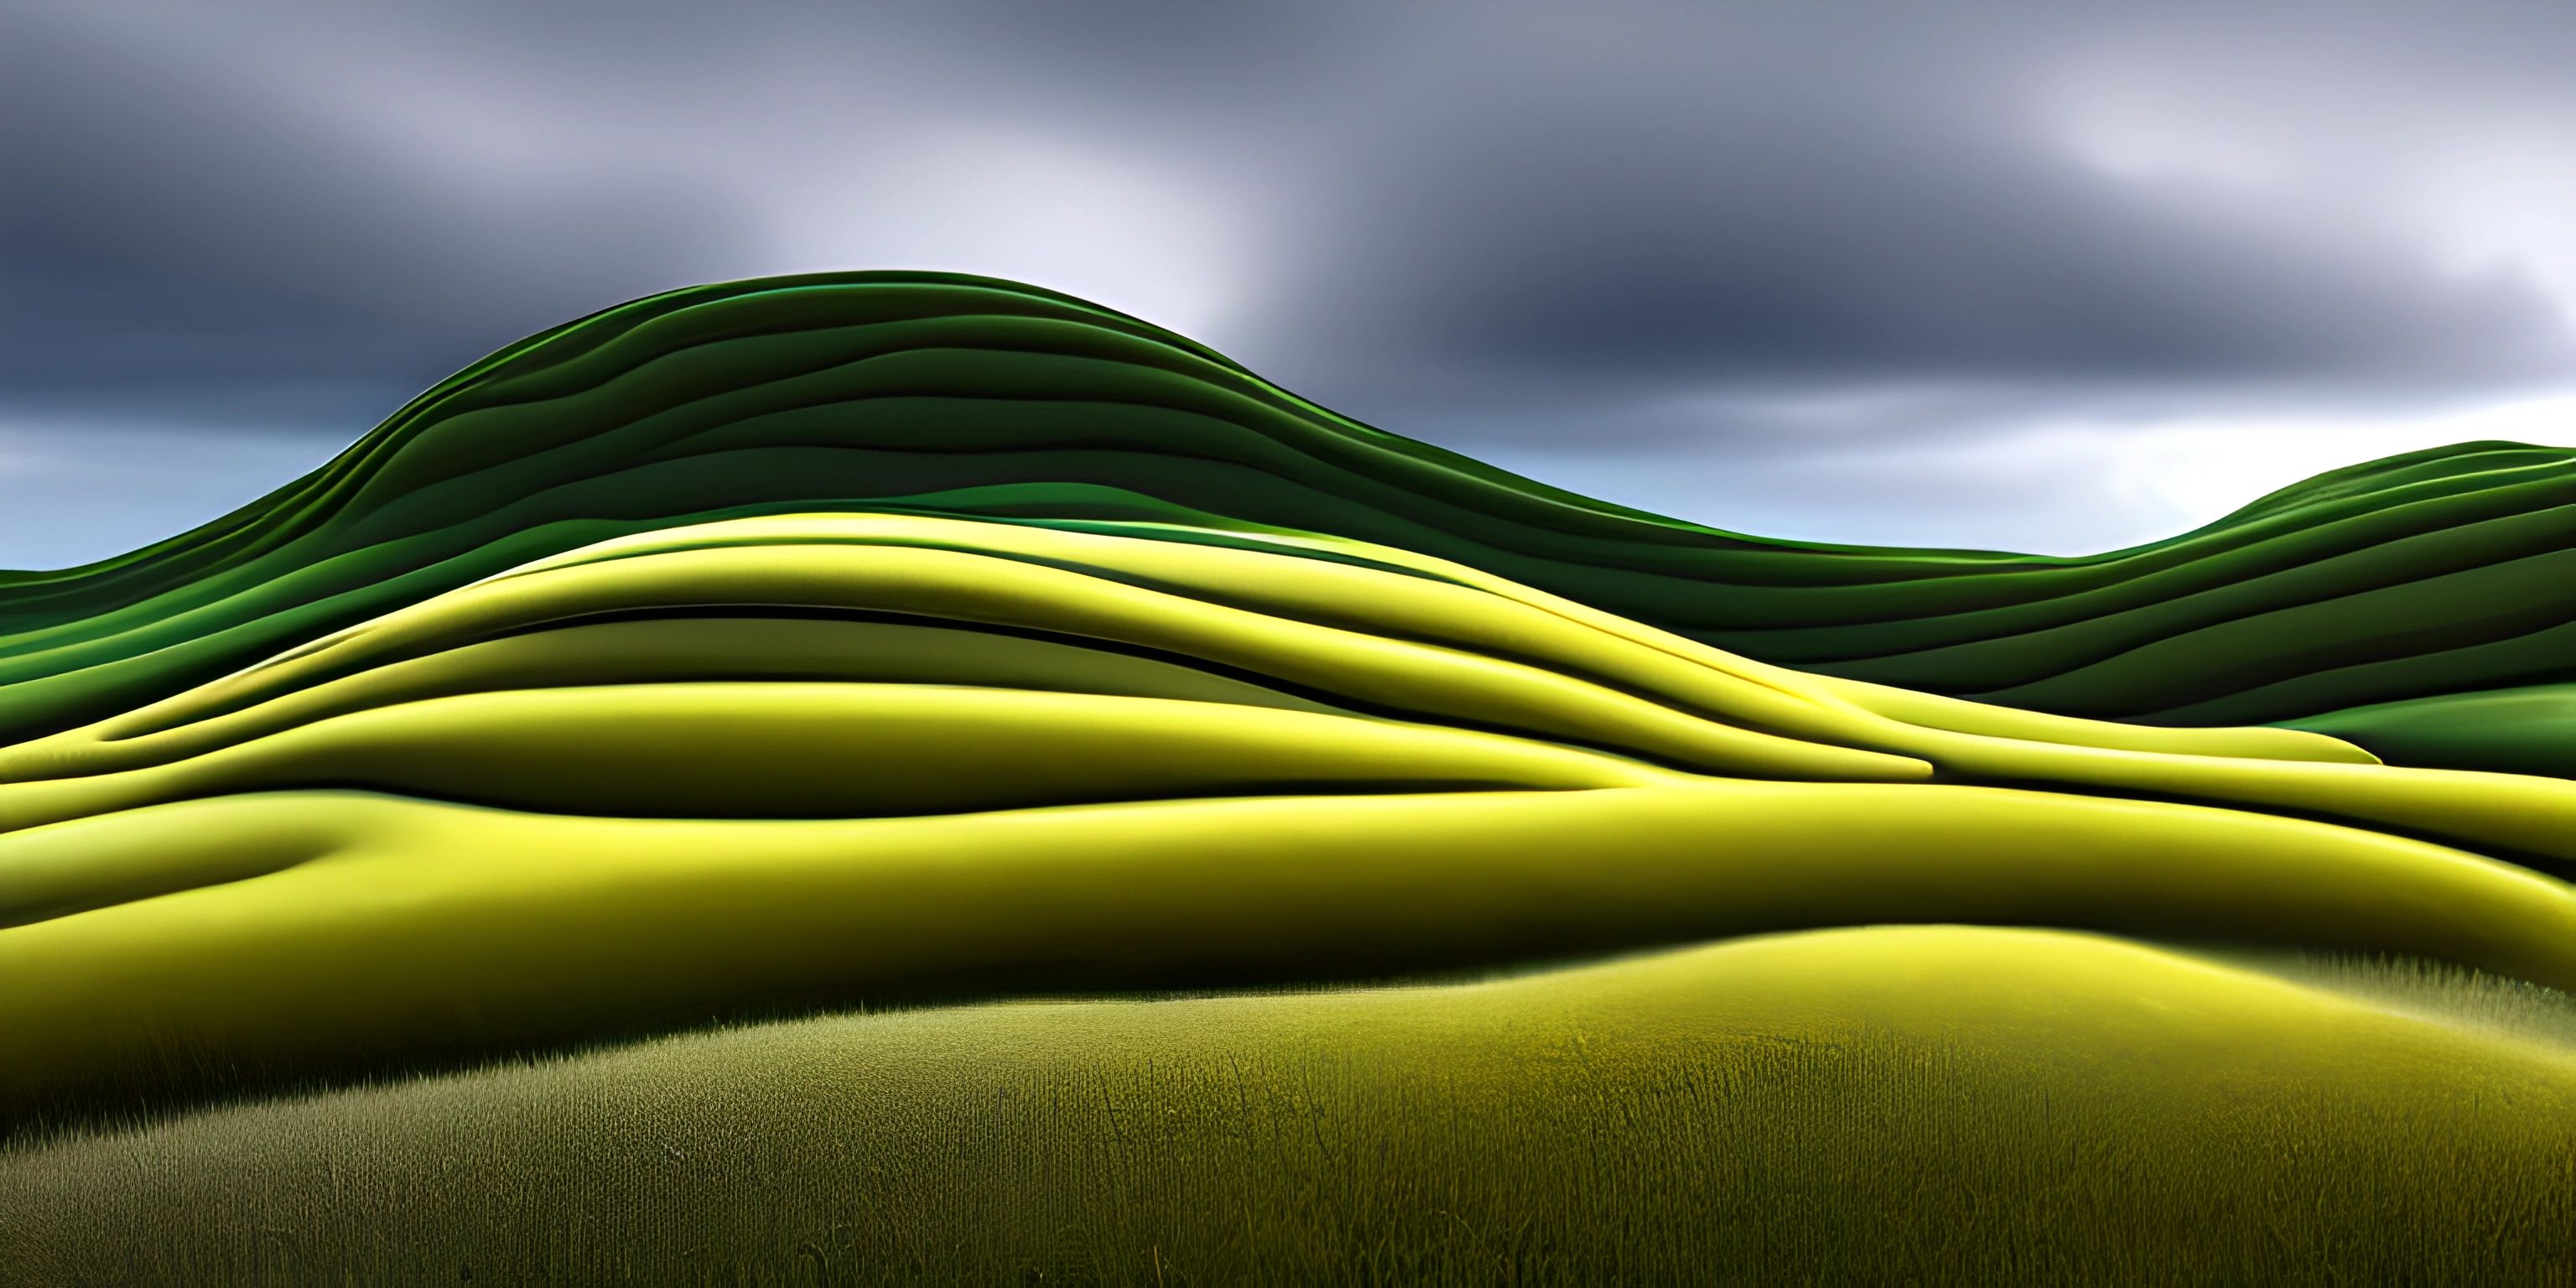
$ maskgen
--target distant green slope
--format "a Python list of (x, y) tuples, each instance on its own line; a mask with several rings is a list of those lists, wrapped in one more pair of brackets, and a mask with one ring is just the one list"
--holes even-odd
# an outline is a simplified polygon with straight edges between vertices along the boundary
[(2317, 731), (2351, 741), (2390, 762), (2429, 767), (2475, 769), (2576, 779), (2576, 683), (2429, 697), (2363, 707), (2290, 722), (2293, 727)]
[[(1151, 520), (1326, 532), (1440, 556), (1772, 663), (2050, 712), (2171, 724), (2256, 723), (2314, 717), (2348, 707), (2576, 679), (2576, 451), (2486, 442), (2403, 456), (2320, 476), (2201, 530), (2141, 548), (2082, 558), (1821, 546), (1740, 536), (1577, 497), (1346, 419), (1282, 391), (1200, 345), (1135, 319), (1037, 288), (959, 276), (872, 272), (695, 287), (629, 303), (527, 339), (440, 383), (321, 470), (207, 527), (83, 569), (0, 575), (0, 741), (62, 729), (160, 698), (311, 638), (531, 559), (674, 522), (764, 513), (892, 509), (1054, 521)], [(2445, 763), (2483, 764), (2471, 743), (2456, 743)]]

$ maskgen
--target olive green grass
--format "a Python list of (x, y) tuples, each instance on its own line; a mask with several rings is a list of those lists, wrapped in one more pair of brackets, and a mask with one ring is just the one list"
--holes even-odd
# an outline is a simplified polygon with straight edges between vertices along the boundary
[(2529, 991), (2502, 1021), (2475, 978), (2452, 972), (2394, 976), (2412, 1004), (2112, 939), (2041, 930), (1856, 928), (1747, 940), (1489, 982), (1329, 993), (978, 1006), (737, 1027), (579, 1055), (217, 1109), (126, 1129), (82, 1128), (0, 1149), (0, 1240), (25, 1284), (555, 1283), (1654, 1284), (1683, 1283), (2548, 1283), (2576, 1271), (2576, 1050), (2556, 1038), (2566, 997)]

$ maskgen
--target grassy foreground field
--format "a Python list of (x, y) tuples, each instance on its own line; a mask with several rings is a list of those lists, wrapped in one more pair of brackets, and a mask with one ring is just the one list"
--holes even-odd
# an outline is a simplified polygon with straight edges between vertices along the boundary
[(1752, 939), (1492, 982), (1339, 993), (995, 1005), (778, 1023), (17, 1143), (0, 1152), (0, 1241), (34, 1282), (1045, 1283), (2305, 1282), (2549, 1283), (2576, 1273), (2576, 1055), (2567, 998), (2451, 976), (2394, 990), (2347, 968), (2332, 988), (2115, 940), (2053, 932), (1915, 926)]

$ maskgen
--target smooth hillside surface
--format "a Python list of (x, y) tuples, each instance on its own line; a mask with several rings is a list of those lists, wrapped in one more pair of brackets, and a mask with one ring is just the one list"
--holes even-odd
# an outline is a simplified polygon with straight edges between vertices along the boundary
[(957, 276), (876, 273), (776, 279), (691, 288), (621, 305), (515, 344), (424, 393), (326, 467), (222, 520), (130, 555), (77, 569), (0, 575), (0, 736), (46, 733), (108, 716), (246, 666), (272, 653), (527, 561), (626, 533), (758, 512), (900, 510), (1055, 521), (1125, 520), (1330, 533), (1437, 556), (1774, 664), (2061, 714), (2192, 725), (2267, 723), (2397, 700), (2567, 681), (2576, 647), (2576, 451), (2489, 442), (2403, 456), (2322, 475), (2193, 534), (2087, 558), (1817, 546), (1730, 534), (1577, 497), (1349, 420), (1288, 394), (1202, 346), (1138, 320), (1037, 288)]
[(2411, 955), (2563, 988), (2576, 982), (2576, 782), (2392, 767), (2326, 735), (2278, 729), (2162, 730), (2039, 716), (1777, 669), (1451, 563), (1350, 541), (876, 515), (728, 520), (586, 546), (414, 604), (116, 718), (0, 751), (0, 1024), (23, 1054), (0, 1067), (0, 1108), (21, 1115), (532, 1049), (793, 1008), (1065, 991), (1364, 978), (1821, 925), (1940, 921), (2052, 926)]
[(2432, 767), (2471, 768), (2576, 779), (2576, 683), (2430, 697), (2357, 708), (2291, 722), (2293, 727), (2329, 734), (2363, 746), (2388, 761)]
[(1347, 993), (988, 1006), (779, 1023), (29, 1141), (0, 1150), (0, 1244), (35, 1282), (1082, 1283), (2058, 1283), (2563, 1282), (2576, 1267), (2576, 1049), (2492, 1018), (2470, 982), (2453, 978), (2413, 1008), (2132, 944), (2060, 933), (1922, 926), (1763, 938), (1497, 982)]

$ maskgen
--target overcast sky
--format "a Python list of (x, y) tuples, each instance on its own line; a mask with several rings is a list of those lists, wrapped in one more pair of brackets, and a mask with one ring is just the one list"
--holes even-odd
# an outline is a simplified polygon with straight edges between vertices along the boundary
[(2321, 468), (2462, 438), (2576, 441), (2576, 5), (1486, 4), (325, 4), (0, 0), (0, 566), (58, 566), (106, 556), (217, 516), (322, 461), (428, 384), (519, 335), (633, 296), (699, 281), (836, 268), (930, 267), (1025, 278), (1189, 332), (1324, 405), (1578, 490), (1743, 531), (1815, 539), (2089, 552), (2172, 534)]

